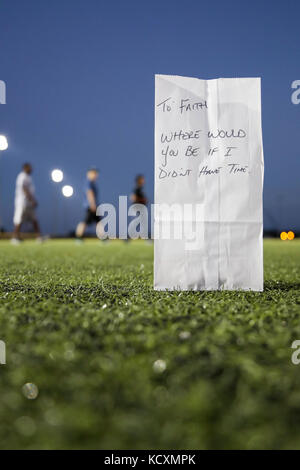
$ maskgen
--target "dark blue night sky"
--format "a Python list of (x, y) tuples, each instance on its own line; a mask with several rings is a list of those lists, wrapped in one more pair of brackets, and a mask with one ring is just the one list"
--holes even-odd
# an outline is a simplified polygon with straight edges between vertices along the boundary
[[(163, 0), (109, 0), (0, 0), (0, 78), (7, 84), (7, 105), (0, 105), (0, 134), (7, 134), (10, 148), (0, 156), (1, 217), (6, 228), (11, 230), (12, 224), (15, 179), (22, 163), (32, 161), (43, 232), (52, 230), (54, 203), (58, 209), (60, 232), (69, 230), (82, 216), (82, 192), (85, 170), (89, 165), (97, 165), (101, 170), (100, 187), (101, 201), (115, 203), (120, 195), (129, 194), (133, 186), (133, 178), (137, 172), (144, 172), (147, 179), (147, 193), (153, 198), (154, 73), (200, 77), (205, 78), (262, 76), (262, 102), (265, 163), (265, 228), (300, 229), (300, 106), (291, 103), (291, 83), (300, 78), (299, 60), (300, 26), (300, 2), (291, 0), (287, 2), (262, 0), (237, 1)], [(50, 182), (50, 172), (56, 166), (65, 172), (65, 183), (74, 185), (75, 195), (69, 200), (62, 198), (59, 187)]]

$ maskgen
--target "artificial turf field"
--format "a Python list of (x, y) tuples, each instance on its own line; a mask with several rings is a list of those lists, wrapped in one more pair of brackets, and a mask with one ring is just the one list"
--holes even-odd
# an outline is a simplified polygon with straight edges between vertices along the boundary
[[(300, 337), (300, 241), (286, 242), (265, 239), (265, 291), (261, 293), (229, 292), (154, 292), (152, 286), (153, 247), (141, 241), (131, 243), (88, 241), (80, 247), (70, 240), (45, 242), (42, 246), (30, 241), (16, 247), (4, 241), (0, 242), (0, 339), (6, 342), (7, 364), (0, 367), (0, 449), (31, 448), (167, 449), (300, 448), (300, 367), (291, 363), (291, 343)], [(21, 387), (29, 381), (37, 385), (40, 394), (33, 400), (26, 399)]]

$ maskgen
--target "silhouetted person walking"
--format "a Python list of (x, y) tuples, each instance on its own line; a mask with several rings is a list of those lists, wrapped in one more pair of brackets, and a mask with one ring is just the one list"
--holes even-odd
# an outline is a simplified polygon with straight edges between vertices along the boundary
[(86, 180), (84, 190), (84, 198), (85, 216), (84, 220), (80, 222), (77, 226), (76, 231), (76, 236), (80, 241), (83, 237), (87, 226), (92, 224), (96, 224), (96, 234), (101, 233), (101, 219), (96, 213), (97, 209), (98, 197), (98, 188), (96, 182), (98, 178), (99, 174), (98, 169), (94, 168), (90, 168), (87, 172), (86, 176)]
[(33, 170), (30, 163), (25, 163), (22, 168), (22, 170), (19, 174), (16, 181), (15, 200), (15, 209), (13, 223), (14, 221), (14, 231), (12, 241), (13, 244), (20, 244), (20, 231), (23, 223), (27, 222), (31, 223), (38, 240), (41, 240), (39, 224), (36, 215), (36, 208), (38, 204), (35, 195), (35, 191), (31, 175)]

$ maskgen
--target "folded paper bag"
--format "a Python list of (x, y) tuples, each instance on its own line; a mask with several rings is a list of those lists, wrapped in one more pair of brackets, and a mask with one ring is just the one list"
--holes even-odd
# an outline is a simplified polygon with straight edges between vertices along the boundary
[(263, 291), (262, 202), (263, 178), (264, 169), (261, 124), (260, 78), (234, 78), (207, 80), (186, 77), (157, 75), (155, 87), (155, 202), (154, 225), (155, 250), (154, 259), (154, 288), (158, 290), (248, 290)]

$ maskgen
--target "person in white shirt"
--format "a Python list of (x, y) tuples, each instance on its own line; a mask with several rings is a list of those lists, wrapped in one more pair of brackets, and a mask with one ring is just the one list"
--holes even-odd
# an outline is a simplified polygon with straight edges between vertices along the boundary
[(24, 222), (28, 222), (32, 223), (34, 231), (40, 240), (40, 230), (35, 210), (37, 206), (37, 202), (35, 198), (35, 191), (31, 176), (32, 172), (32, 166), (28, 163), (23, 164), (22, 172), (18, 176), (16, 181), (15, 202), (15, 209), (13, 223), (14, 221), (14, 232), (12, 241), (16, 243), (20, 242), (20, 233), (21, 227)]

